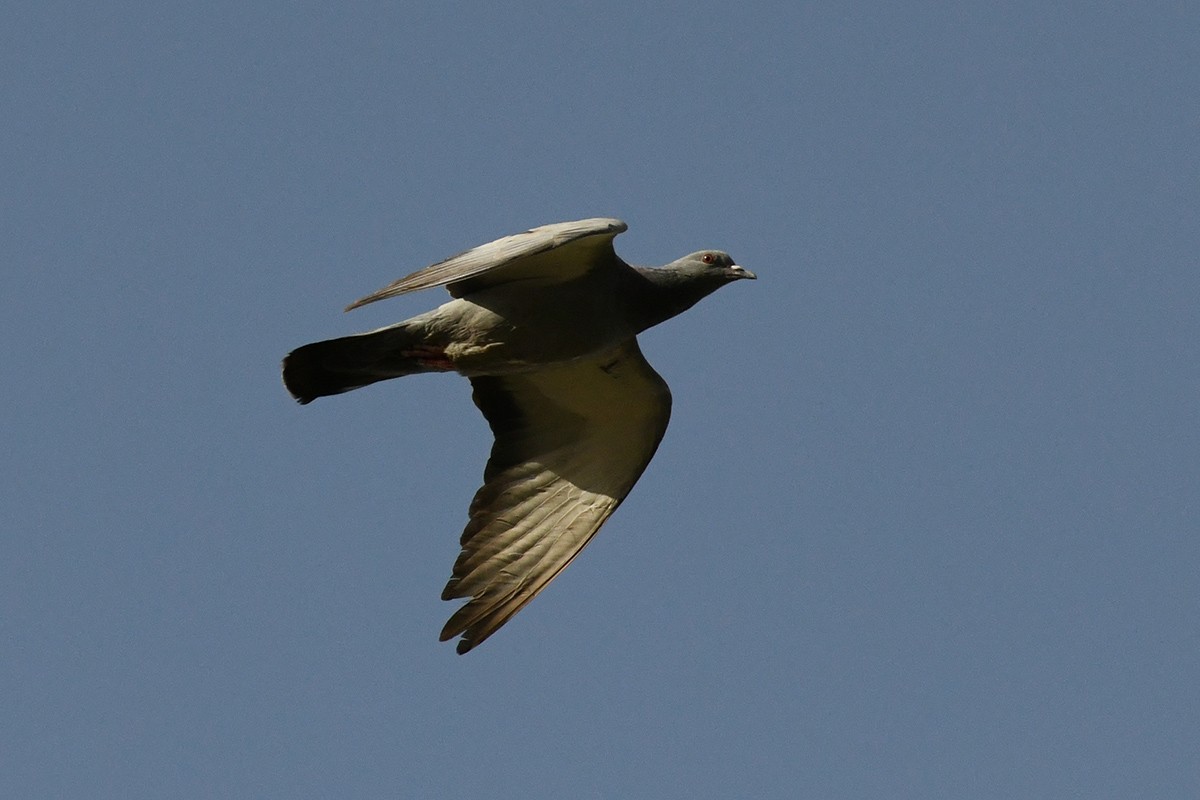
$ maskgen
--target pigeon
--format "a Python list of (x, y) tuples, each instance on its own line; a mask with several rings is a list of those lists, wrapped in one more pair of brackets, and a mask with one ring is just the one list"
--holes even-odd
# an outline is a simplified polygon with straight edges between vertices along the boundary
[(471, 502), (460, 551), (441, 599), (467, 599), (441, 630), (442, 642), (460, 636), (456, 649), (461, 655), (484, 641), (526, 605), (577, 556), (630, 491), (654, 455), (668, 424), (672, 398), (667, 384), (645, 360), (635, 337), (641, 332), (684, 311), (726, 283), (757, 277), (720, 250), (699, 250), (659, 268), (632, 267), (615, 254), (613, 241), (628, 225), (614, 218), (595, 218), (542, 226), (485, 244), (408, 275), (349, 305), (346, 310), (422, 289), (445, 286), (453, 299), (433, 310), (375, 331), (307, 344), (286, 355), (282, 365), (284, 386), (302, 404), (392, 378), (426, 372), (456, 372), (470, 379), (474, 400), (495, 436), (482, 485)]

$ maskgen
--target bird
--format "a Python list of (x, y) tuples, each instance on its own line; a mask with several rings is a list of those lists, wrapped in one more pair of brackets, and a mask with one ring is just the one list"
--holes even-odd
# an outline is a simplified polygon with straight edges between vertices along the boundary
[(442, 600), (466, 600), (443, 626), (440, 641), (460, 637), (455, 650), (462, 655), (486, 640), (543, 590), (578, 555), (631, 490), (654, 455), (668, 425), (672, 401), (668, 385), (644, 358), (636, 338), (641, 332), (679, 314), (725, 284), (757, 277), (720, 250), (699, 250), (656, 269), (629, 265), (616, 254), (613, 241), (628, 225), (614, 218), (593, 218), (541, 226), (476, 247), (405, 276), (347, 306), (345, 311), (411, 292), (445, 285), (452, 300), (428, 312), (373, 331), (303, 345), (282, 359), (282, 376), (286, 389), (301, 404), (389, 379), (420, 373), (455, 372), (470, 379), (473, 400), (495, 436), (481, 486), (473, 497), (452, 575), (442, 593)]

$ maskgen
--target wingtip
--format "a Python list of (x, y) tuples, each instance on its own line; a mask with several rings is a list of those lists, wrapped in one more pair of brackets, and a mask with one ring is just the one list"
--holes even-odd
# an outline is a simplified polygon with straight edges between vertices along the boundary
[(471, 640), (463, 630), (452, 628), (448, 622), (439, 635), (439, 641), (444, 642), (462, 634), (462, 638), (456, 644), (456, 654), (462, 655), (468, 652), (480, 642)]

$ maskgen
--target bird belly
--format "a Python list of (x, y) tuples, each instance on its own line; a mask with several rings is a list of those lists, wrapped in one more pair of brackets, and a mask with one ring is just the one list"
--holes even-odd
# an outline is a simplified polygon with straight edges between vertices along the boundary
[(426, 328), (425, 341), (441, 348), (457, 372), (467, 376), (496, 375), (530, 371), (546, 365), (574, 361), (600, 354), (627, 339), (633, 333), (603, 322), (585, 309), (567, 308), (562, 304), (544, 303), (525, 304), (517, 308), (506, 308), (496, 302), (485, 306), (470, 299), (457, 299), (410, 321)]

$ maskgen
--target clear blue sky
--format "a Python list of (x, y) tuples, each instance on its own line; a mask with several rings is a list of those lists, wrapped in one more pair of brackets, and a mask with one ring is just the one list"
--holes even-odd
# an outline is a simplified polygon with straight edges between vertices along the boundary
[[(1200, 793), (1200, 13), (1189, 3), (203, 3), (58, 3), (10, 3), (0, 30), (0, 336), (3, 342), (0, 579), (0, 796), (118, 798), (494, 797), (499, 798), (1185, 798)], [(634, 492), (579, 560), (493, 639), (463, 658), (435, 637), (454, 606), (438, 600), (490, 442), (464, 380), (446, 375), (408, 378), (299, 408), (281, 387), (278, 359), (300, 343), (385, 325), (444, 301), (433, 291), (341, 314), (346, 303), (442, 256), (535, 225), (598, 214), (628, 221), (617, 248), (632, 263), (659, 264), (701, 247), (726, 249), (761, 279), (731, 286), (643, 338), (643, 351), (674, 388), (675, 414), (661, 450)]]

